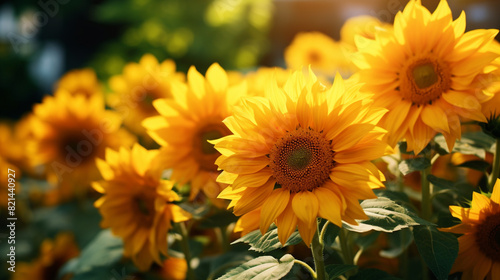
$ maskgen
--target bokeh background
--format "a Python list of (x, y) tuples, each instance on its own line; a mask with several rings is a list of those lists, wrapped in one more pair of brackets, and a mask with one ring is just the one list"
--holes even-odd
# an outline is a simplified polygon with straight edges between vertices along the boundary
[[(85, 1), (81, 0), (15, 0), (0, 3), (0, 119), (16, 120), (31, 110), (33, 104), (41, 101), (43, 96), (52, 93), (54, 83), (68, 70), (86, 67), (93, 68), (101, 81), (105, 82), (111, 76), (119, 73), (127, 62), (138, 61), (144, 53), (152, 53), (161, 61), (168, 58), (174, 59), (179, 71), (185, 71), (193, 64), (202, 74), (212, 62), (219, 62), (224, 69), (245, 71), (252, 70), (259, 66), (284, 66), (283, 52), (298, 31), (319, 31), (338, 40), (340, 28), (347, 18), (357, 15), (368, 14), (386, 22), (392, 22), (394, 15), (406, 5), (407, 0), (354, 0), (350, 1), (330, 0), (102, 0)], [(456, 18), (463, 9), (467, 12), (467, 29), (500, 28), (500, 2), (493, 0), (486, 1), (454, 0), (449, 3)], [(437, 6), (438, 0), (422, 0), (423, 4), (432, 10)]]

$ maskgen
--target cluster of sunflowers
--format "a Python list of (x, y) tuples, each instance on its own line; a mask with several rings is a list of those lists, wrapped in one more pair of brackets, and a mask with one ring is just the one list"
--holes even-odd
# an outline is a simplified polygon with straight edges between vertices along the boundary
[[(131, 278), (151, 279), (321, 279), (448, 279), (450, 274), (463, 279), (500, 279), (500, 125), (500, 44), (494, 40), (498, 30), (466, 30), (465, 12), (454, 20), (446, 0), (431, 14), (418, 0), (412, 0), (390, 25), (368, 16), (353, 18), (344, 24), (339, 42), (317, 32), (299, 34), (284, 53), (288, 68), (262, 68), (250, 73), (226, 71), (215, 62), (203, 75), (192, 66), (186, 74), (178, 72), (172, 60), (160, 62), (148, 53), (137, 63), (128, 63), (121, 74), (111, 78), (104, 89), (92, 69), (73, 70), (60, 79), (55, 90), (14, 126), (2, 124), (0, 155), (2, 178), (2, 207), (7, 210), (7, 169), (16, 170), (19, 181), (16, 210), (20, 220), (30, 221), (29, 210), (93, 200), (102, 218), (100, 225), (104, 230), (80, 252), (72, 234), (64, 233), (42, 243), (39, 256), (31, 263), (19, 263), (12, 279), (53, 279), (57, 276), (78, 279), (100, 279), (103, 266), (105, 280), (117, 264), (132, 260)], [(38, 186), (41, 180), (49, 183), (43, 188)]]

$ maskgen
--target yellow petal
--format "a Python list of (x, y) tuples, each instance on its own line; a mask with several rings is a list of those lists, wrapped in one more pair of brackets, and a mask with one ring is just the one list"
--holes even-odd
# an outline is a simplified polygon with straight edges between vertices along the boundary
[(343, 211), (343, 206), (341, 201), (336, 194), (329, 190), (325, 188), (319, 187), (313, 191), (317, 198), (319, 204), (319, 208), (318, 212), (319, 216), (328, 220), (336, 225), (340, 227), (342, 226), (341, 214)]
[(284, 245), (290, 236), (295, 230), (297, 226), (297, 218), (293, 211), (292, 206), (292, 202), (293, 198), (289, 199), (289, 203), (285, 209), (277, 219), (276, 224), (278, 228), (278, 237), (281, 244)]
[(265, 202), (262, 207), (260, 219), (260, 228), (262, 235), (267, 231), (269, 227), (284, 210), (288, 204), (290, 196), (290, 192), (282, 188), (274, 190)]
[(319, 206), (317, 197), (311, 192), (307, 191), (303, 191), (295, 194), (295, 195), (292, 201), (292, 207), (294, 212), (299, 220), (309, 225), (310, 224), (315, 222), (318, 214)]

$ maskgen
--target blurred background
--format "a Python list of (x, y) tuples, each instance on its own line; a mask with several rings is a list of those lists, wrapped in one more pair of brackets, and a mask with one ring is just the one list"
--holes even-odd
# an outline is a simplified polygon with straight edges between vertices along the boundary
[[(110, 76), (120, 73), (127, 62), (137, 62), (144, 53), (153, 53), (160, 61), (169, 58), (175, 60), (178, 70), (185, 71), (193, 64), (202, 74), (212, 62), (219, 62), (224, 69), (245, 71), (252, 70), (259, 66), (284, 66), (283, 51), (299, 31), (319, 31), (338, 40), (340, 28), (347, 18), (358, 15), (372, 15), (385, 22), (392, 22), (394, 15), (406, 5), (407, 0), (354, 0), (350, 1), (330, 0), (166, 0), (43, 0), (37, 1), (17, 0), (0, 3), (0, 119), (16, 120), (31, 110), (33, 104), (41, 101), (43, 95), (52, 93), (54, 83), (68, 70), (86, 67), (92, 67), (104, 84)], [(449, 0), (455, 19), (463, 9), (467, 15), (467, 28), (500, 28), (500, 1)], [(433, 11), (437, 5), (438, 0), (422, 0), (423, 4)]]

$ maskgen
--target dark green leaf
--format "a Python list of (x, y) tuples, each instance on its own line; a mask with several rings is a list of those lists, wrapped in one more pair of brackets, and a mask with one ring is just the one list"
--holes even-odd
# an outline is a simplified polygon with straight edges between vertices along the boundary
[(384, 271), (378, 269), (370, 268), (369, 269), (365, 269), (361, 270), (354, 276), (349, 278), (349, 280), (399, 280), (399, 278), (393, 276)]
[(122, 259), (123, 253), (123, 243), (121, 239), (113, 236), (110, 230), (103, 230), (82, 251), (79, 257), (68, 262), (66, 266), (63, 267), (60, 273), (62, 275), (71, 273), (75, 276), (71, 279), (86, 279), (90, 276), (102, 275), (103, 278), (98, 279), (109, 279), (109, 275), (107, 275), (118, 262)]
[(413, 239), (412, 233), (410, 229), (406, 228), (399, 231), (394, 232), (387, 234), (389, 248), (384, 250), (380, 250), (380, 256), (387, 258), (395, 258), (402, 254), (409, 246), (412, 243)]
[(402, 174), (406, 175), (412, 172), (424, 170), (432, 165), (429, 159), (427, 158), (421, 157), (417, 157), (419, 158), (407, 159), (409, 160), (404, 160), (399, 164), (399, 168)]
[(230, 271), (217, 280), (232, 279), (251, 279), (255, 280), (274, 279), (279, 279), (284, 276), (290, 271), (293, 266), (294, 262), (294, 258), (291, 254), (286, 254), (278, 260), (270, 256), (264, 256), (257, 258), (245, 263), (234, 269)]
[(428, 226), (417, 226), (413, 228), (413, 234), (419, 252), (425, 262), (429, 268), (434, 274), (438, 280), (446, 279), (458, 254), (458, 240), (453, 234), (449, 233), (441, 232), (434, 226)]
[(356, 240), (356, 244), (361, 247), (363, 248), (367, 248), (369, 247), (376, 241), (380, 234), (380, 231), (372, 231), (374, 232), (370, 232), (364, 235), (360, 235)]
[(342, 275), (346, 272), (357, 268), (357, 265), (337, 264), (326, 265), (325, 269), (328, 275), (332, 280), (337, 278)]
[(243, 242), (251, 245), (250, 250), (254, 250), (260, 252), (268, 252), (284, 247), (297, 244), (303, 241), (302, 240), (297, 230), (291, 235), (283, 247), (278, 238), (277, 227), (273, 224), (267, 232), (263, 236), (259, 230), (255, 230), (231, 243), (233, 244)]
[(329, 223), (325, 232), (324, 236), (324, 240), (325, 244), (330, 245), (334, 243), (340, 231), (340, 227), (332, 223)]
[(391, 232), (418, 225), (431, 225), (433, 224), (418, 217), (415, 213), (387, 198), (379, 197), (381, 198), (364, 200), (361, 205), (369, 219), (365, 221), (360, 221), (358, 226), (356, 226), (345, 223), (342, 225), (347, 229), (356, 232), (366, 232), (372, 230), (378, 231)]
[(434, 185), (435, 186), (440, 188), (441, 189), (452, 189), (454, 185), (454, 182), (444, 179), (437, 177), (431, 174), (427, 176), (428, 181)]
[(457, 166), (459, 167), (463, 167), (481, 171), (484, 172), (491, 166), (489, 163), (483, 160), (475, 160), (471, 161), (467, 161)]
[(235, 216), (232, 212), (228, 211), (219, 211), (214, 214), (205, 218), (201, 221), (199, 226), (202, 228), (210, 228), (223, 227), (237, 221), (238, 217)]

